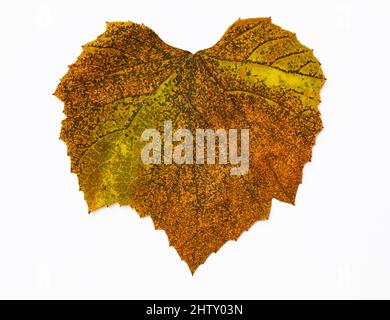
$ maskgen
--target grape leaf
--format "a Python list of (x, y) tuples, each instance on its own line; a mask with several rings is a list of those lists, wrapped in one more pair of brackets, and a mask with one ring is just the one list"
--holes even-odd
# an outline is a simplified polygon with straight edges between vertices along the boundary
[[(323, 127), (318, 106), (320, 101), (319, 93), (325, 79), (319, 63), (312, 51), (297, 40), (296, 35), (273, 24), (270, 18), (237, 20), (213, 47), (193, 53), (168, 46), (150, 29), (143, 25), (130, 22), (108, 22), (106, 31), (95, 40), (83, 46), (83, 51), (57, 86), (55, 95), (64, 102), (65, 118), (62, 123), (61, 138), (66, 144), (71, 161), (71, 171), (76, 174), (90, 212), (115, 203), (132, 206), (140, 216), (151, 216), (156, 229), (164, 229), (171, 244), (193, 272), (209, 257), (229, 240), (235, 240), (257, 221), (268, 219), (272, 198), (293, 204), (304, 166), (310, 160), (316, 136)], [(186, 128), (194, 132), (197, 128), (248, 128), (250, 132), (250, 165), (247, 174), (231, 175), (231, 166), (224, 164), (145, 164), (139, 156), (145, 144), (140, 138), (145, 129), (152, 128), (164, 133), (164, 121), (172, 121), (173, 128)]]

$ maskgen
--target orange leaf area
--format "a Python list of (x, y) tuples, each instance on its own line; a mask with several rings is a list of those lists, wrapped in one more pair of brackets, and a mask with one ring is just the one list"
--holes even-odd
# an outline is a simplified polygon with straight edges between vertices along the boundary
[[(55, 95), (64, 102), (65, 119), (62, 124), (61, 139), (66, 143), (71, 161), (71, 171), (76, 174), (90, 211), (116, 203), (132, 206), (141, 217), (150, 215), (156, 228), (165, 230), (170, 243), (193, 272), (213, 253), (230, 240), (235, 240), (257, 221), (268, 219), (272, 198), (293, 204), (302, 176), (303, 167), (310, 159), (317, 134), (323, 128), (318, 108), (320, 90), (326, 80), (319, 64), (312, 51), (297, 40), (296, 35), (273, 24), (269, 18), (237, 20), (213, 47), (193, 53), (170, 46), (162, 41), (155, 32), (145, 26), (129, 22), (108, 22), (106, 31), (95, 40), (83, 46), (83, 51), (58, 85)], [(216, 131), (221, 128), (249, 129), (249, 169), (245, 174), (231, 175), (231, 165), (218, 163), (212, 164), (144, 163), (140, 155), (146, 143), (140, 139), (145, 129), (153, 128), (163, 133), (165, 121), (171, 121), (173, 129), (185, 128), (193, 132), (200, 128), (208, 128)]]

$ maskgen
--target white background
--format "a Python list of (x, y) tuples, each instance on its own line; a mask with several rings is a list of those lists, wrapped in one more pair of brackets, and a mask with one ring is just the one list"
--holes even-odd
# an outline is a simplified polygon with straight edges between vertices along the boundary
[[(0, 140), (0, 298), (233, 298), (390, 298), (390, 212), (389, 127), (390, 121), (389, 74), (389, 1), (210, 1), (69, 1), (2, 1), (0, 5), (0, 101), (1, 109)], [(168, 44), (194, 52), (213, 45), (237, 18), (272, 16), (274, 23), (296, 33), (300, 41), (314, 50), (328, 80), (321, 93), (322, 102), (320, 106), (325, 127), (318, 137), (312, 162), (305, 166), (303, 183), (299, 188), (295, 207), (274, 200), (269, 221), (257, 223), (236, 242), (229, 242), (216, 254), (211, 255), (193, 276), (173, 248), (169, 247), (165, 233), (154, 229), (151, 218), (140, 219), (129, 207), (112, 206), (89, 215), (75, 175), (70, 173), (70, 162), (64, 142), (58, 140), (64, 105), (52, 95), (59, 80), (81, 52), (81, 45), (92, 40), (104, 31), (106, 21), (134, 21), (151, 27)]]

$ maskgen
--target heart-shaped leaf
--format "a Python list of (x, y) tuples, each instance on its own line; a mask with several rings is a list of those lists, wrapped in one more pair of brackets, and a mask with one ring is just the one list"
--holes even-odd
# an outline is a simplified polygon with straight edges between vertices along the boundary
[[(151, 216), (156, 228), (165, 230), (171, 243), (192, 272), (227, 241), (236, 239), (257, 221), (268, 219), (272, 197), (293, 204), (297, 189), (301, 182), (303, 165), (311, 159), (312, 147), (322, 124), (318, 109), (320, 89), (325, 81), (320, 65), (312, 51), (299, 42), (294, 34), (273, 24), (269, 18), (237, 20), (217, 44), (194, 54), (167, 45), (150, 28), (130, 22), (113, 22), (107, 24), (107, 30), (95, 40), (83, 46), (83, 52), (62, 79), (54, 94), (65, 103), (64, 111), (67, 116), (62, 125), (61, 138), (66, 143), (71, 160), (71, 170), (76, 174), (90, 211), (117, 203), (131, 206), (142, 216)], [(195, 150), (186, 153), (188, 162), (172, 161), (172, 151), (182, 140), (171, 136), (180, 127), (195, 135), (198, 129), (224, 130), (229, 133), (236, 128), (243, 138), (243, 129), (248, 129), (249, 135), (248, 167), (243, 172), (233, 173), (232, 169), (239, 166), (238, 162), (199, 162), (196, 156), (198, 140), (193, 145)], [(146, 144), (142, 137), (146, 129), (151, 129), (162, 147), (152, 149), (155, 162), (145, 162), (141, 156)], [(243, 139), (235, 151), (243, 153)], [(217, 149), (217, 157), (223, 158), (221, 150)], [(234, 148), (229, 144), (229, 159)], [(206, 152), (213, 146), (207, 145)], [(228, 135), (231, 144), (233, 136)]]

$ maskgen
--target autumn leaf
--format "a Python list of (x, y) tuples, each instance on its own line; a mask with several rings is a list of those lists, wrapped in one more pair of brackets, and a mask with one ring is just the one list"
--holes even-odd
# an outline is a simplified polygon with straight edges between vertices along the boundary
[[(55, 95), (64, 102), (65, 119), (62, 124), (61, 139), (66, 143), (71, 161), (71, 171), (76, 174), (90, 212), (115, 203), (132, 206), (141, 217), (151, 216), (156, 229), (165, 229), (170, 243), (193, 272), (214, 252), (230, 240), (235, 240), (257, 221), (268, 219), (272, 198), (293, 204), (304, 166), (310, 160), (315, 139), (322, 126), (318, 105), (320, 101), (319, 92), (325, 81), (319, 62), (314, 56), (312, 51), (297, 40), (296, 35), (273, 24), (270, 18), (237, 20), (225, 33), (219, 42), (212, 47), (193, 54), (167, 45), (150, 28), (130, 22), (109, 22), (105, 32), (95, 40), (85, 45), (81, 54), (58, 85)], [(163, 133), (165, 121), (172, 121), (173, 129), (186, 128), (192, 132), (199, 128), (221, 129), (248, 128), (250, 133), (249, 171), (245, 174), (231, 175), (231, 165), (217, 163), (211, 164), (143, 163), (140, 155), (146, 143), (140, 139), (145, 129), (152, 128)]]

